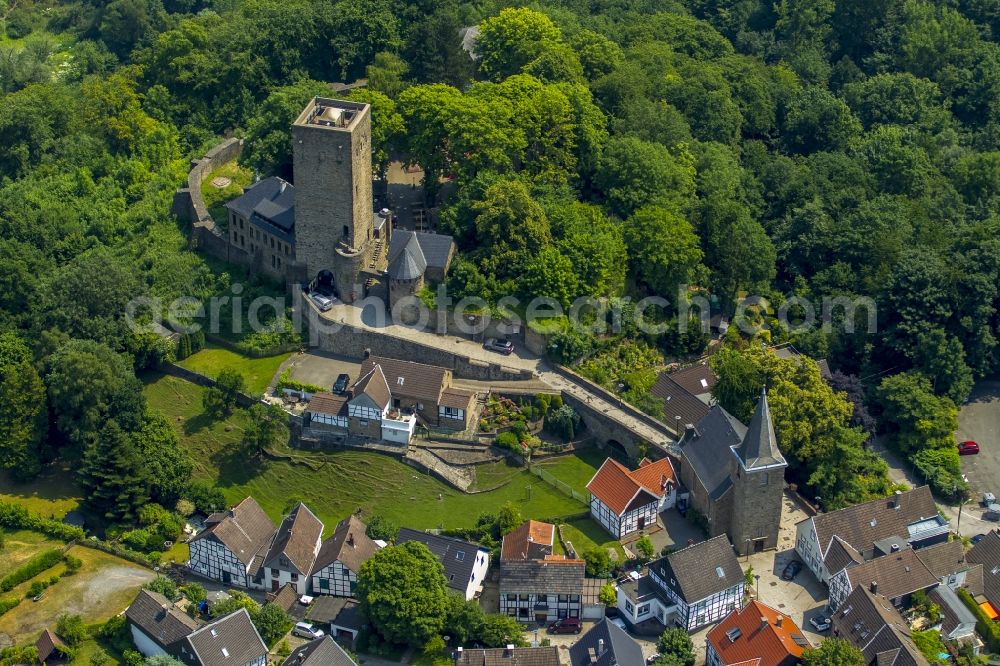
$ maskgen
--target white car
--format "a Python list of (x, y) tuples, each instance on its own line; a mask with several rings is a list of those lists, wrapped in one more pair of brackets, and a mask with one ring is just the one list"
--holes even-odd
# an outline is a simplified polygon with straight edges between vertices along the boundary
[(628, 627), (623, 619), (619, 617), (610, 618), (610, 623), (614, 624), (624, 631), (628, 632)]
[(828, 630), (831, 625), (830, 619), (823, 615), (817, 615), (809, 619), (810, 624), (815, 628), (817, 632), (823, 632)]
[(323, 637), (325, 635), (324, 631), (307, 622), (297, 622), (292, 631), (293, 635), (308, 639), (315, 639)]
[(333, 299), (318, 293), (313, 293), (309, 296), (321, 312), (325, 312), (330, 310), (334, 305)]

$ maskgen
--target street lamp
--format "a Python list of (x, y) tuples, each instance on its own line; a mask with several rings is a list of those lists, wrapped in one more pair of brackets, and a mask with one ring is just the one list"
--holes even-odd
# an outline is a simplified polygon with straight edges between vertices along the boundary
[(756, 584), (756, 597), (759, 602), (759, 582), (760, 576), (759, 574), (755, 574), (754, 576)]
[(953, 486), (953, 491), (958, 495), (959, 507), (956, 529), (956, 533), (961, 537), (960, 527), (961, 523), (962, 512), (964, 504), (967, 499), (965, 490), (963, 488), (960, 492), (956, 482)]
[(745, 547), (746, 545), (745, 551), (746, 561), (748, 561), (749, 560), (750, 548), (751, 539), (746, 537), (745, 542)]
[(619, 393), (618, 398), (619, 396), (619, 404), (620, 408), (623, 408), (623, 399), (621, 394), (625, 388), (625, 384), (622, 382), (617, 382), (617, 388)]
[(816, 495), (815, 499), (816, 503), (817, 512), (818, 514), (821, 510), (821, 497)]

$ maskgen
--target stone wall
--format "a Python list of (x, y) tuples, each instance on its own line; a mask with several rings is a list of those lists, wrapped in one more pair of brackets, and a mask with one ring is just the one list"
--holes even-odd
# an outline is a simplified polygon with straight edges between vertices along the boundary
[(192, 248), (196, 248), (207, 254), (228, 262), (248, 264), (252, 258), (244, 252), (233, 252), (231, 257), (228, 236), (219, 229), (209, 214), (201, 192), (201, 185), (208, 175), (221, 166), (238, 158), (242, 152), (243, 140), (235, 137), (227, 140), (210, 150), (200, 159), (192, 161), (186, 186), (175, 193), (171, 211), (177, 218), (190, 224), (190, 243)]
[(439, 348), (429, 346), (413, 340), (401, 338), (369, 329), (356, 328), (349, 325), (340, 325), (337, 331), (318, 331), (318, 347), (325, 351), (359, 359), (363, 358), (367, 349), (374, 355), (405, 360), (413, 360), (451, 370), (456, 378), (475, 380), (506, 381), (528, 380), (533, 378), (533, 373), (529, 370), (509, 368), (496, 363), (485, 362)]
[[(167, 363), (162, 365), (160, 369), (165, 373), (204, 387), (212, 387), (217, 383), (214, 379), (172, 363)], [(242, 407), (248, 407), (258, 401), (255, 398), (240, 392), (237, 396), (237, 404)]]

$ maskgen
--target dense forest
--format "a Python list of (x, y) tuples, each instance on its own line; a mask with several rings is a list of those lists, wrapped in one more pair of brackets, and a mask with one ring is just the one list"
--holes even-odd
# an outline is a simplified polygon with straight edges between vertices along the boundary
[[(0, 331), (0, 467), (28, 479), (57, 456), (75, 460), (92, 508), (112, 522), (131, 523), (143, 502), (203, 501), (208, 489), (186, 485), (191, 472), (165, 424), (145, 406), (135, 375), (174, 354), (157, 336), (128, 330), (125, 305), (138, 294), (163, 298), (225, 294), (246, 275), (187, 251), (184, 230), (168, 213), (189, 161), (226, 134), (246, 136), (245, 163), (259, 172), (291, 175), (288, 124), (309, 96), (328, 92), (326, 82), (369, 79), (352, 97), (372, 103), (376, 172), (395, 154), (426, 169), (425, 194), (462, 250), (446, 285), (455, 297), (549, 296), (566, 306), (579, 296), (607, 297), (622, 305), (654, 293), (674, 304), (655, 313), (664, 322), (677, 319), (679, 300), (702, 294), (730, 318), (744, 294), (762, 295), (772, 305), (746, 314), (761, 330), (748, 336), (732, 326), (715, 364), (723, 377), (717, 397), (739, 417), (765, 382), (775, 393), (796, 479), (835, 506), (890, 492), (884, 464), (866, 445), (879, 428), (944, 497), (963, 490), (953, 439), (957, 411), (976, 379), (996, 373), (1000, 251), (1000, 0), (548, 0), (515, 7), (490, 0), (9, 0), (0, 20)], [(708, 339), (697, 327), (644, 335), (626, 322), (615, 334), (595, 336), (559, 323), (550, 352), (655, 414), (648, 392), (656, 367), (703, 353)], [(877, 327), (781, 327), (774, 313), (792, 297), (818, 303), (824, 298), (871, 298), (877, 305)], [(808, 363), (779, 363), (756, 353), (758, 342), (788, 342), (837, 371), (827, 384)], [(250, 281), (248, 294), (281, 291), (276, 285)], [(461, 36), (472, 25), (478, 28), (469, 57)], [(281, 328), (248, 345), (295, 335)], [(455, 184), (443, 201), (438, 186), (446, 178)]]

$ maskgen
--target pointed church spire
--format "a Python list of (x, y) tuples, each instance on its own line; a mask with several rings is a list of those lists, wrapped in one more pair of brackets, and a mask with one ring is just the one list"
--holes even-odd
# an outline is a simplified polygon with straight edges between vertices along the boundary
[(734, 447), (734, 451), (745, 469), (751, 469), (776, 465), (787, 465), (779, 449), (777, 444), (767, 399), (766, 389), (762, 389), (756, 409), (745, 436), (739, 446)]

